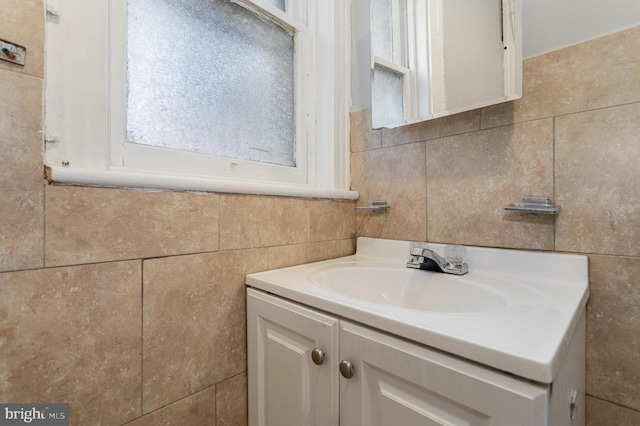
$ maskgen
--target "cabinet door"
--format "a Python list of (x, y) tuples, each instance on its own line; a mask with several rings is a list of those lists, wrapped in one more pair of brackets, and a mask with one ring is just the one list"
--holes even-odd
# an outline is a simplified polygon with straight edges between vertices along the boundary
[[(339, 380), (337, 372), (338, 367), (338, 320), (333, 318), (253, 289), (247, 289), (248, 345), (249, 425), (254, 426), (290, 426), (310, 425), (327, 426), (339, 424), (338, 394)], [(316, 353), (315, 362), (312, 356), (315, 348), (324, 352), (324, 358), (321, 362)]]
[(340, 388), (341, 396), (340, 416), (342, 425), (395, 426), (418, 425), (422, 426), (443, 425), (542, 426), (547, 425), (548, 393), (546, 387), (519, 380), (505, 374), (484, 368), (466, 361), (389, 336), (342, 320), (340, 335), (340, 357), (354, 364), (354, 374), (351, 379), (341, 378)]

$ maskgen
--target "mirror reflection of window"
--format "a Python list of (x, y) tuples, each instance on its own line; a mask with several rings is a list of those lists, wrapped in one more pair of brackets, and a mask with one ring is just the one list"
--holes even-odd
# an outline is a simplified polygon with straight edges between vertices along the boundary
[(371, 0), (371, 87), (373, 128), (390, 128), (436, 118), (520, 98), (522, 94), (522, 31), (521, 26), (522, 0)]
[(377, 127), (395, 127), (406, 123), (411, 120), (412, 110), (410, 103), (411, 95), (411, 77), (409, 67), (407, 49), (408, 36), (407, 25), (407, 0), (372, 0), (371, 6), (372, 12), (372, 30), (371, 34), (372, 52), (372, 97), (373, 121)]
[(373, 13), (372, 24), (374, 30), (371, 37), (373, 50), (376, 56), (388, 61), (394, 62), (401, 66), (406, 66), (405, 54), (406, 38), (406, 0), (372, 0), (372, 7)]
[(281, 10), (284, 11), (286, 11), (286, 4), (285, 0), (267, 0), (267, 2), (275, 6)]
[(377, 126), (390, 128), (405, 124), (403, 101), (404, 101), (403, 90), (403, 75), (394, 72), (386, 68), (378, 66), (374, 66), (372, 81), (373, 92), (372, 90), (373, 121)]

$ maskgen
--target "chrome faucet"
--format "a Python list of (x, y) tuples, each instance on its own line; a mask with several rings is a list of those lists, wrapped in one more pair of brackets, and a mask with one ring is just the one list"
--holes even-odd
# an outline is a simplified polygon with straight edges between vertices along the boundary
[(465, 247), (459, 246), (449, 246), (455, 254), (446, 258), (441, 256), (429, 249), (417, 245), (411, 247), (410, 252), (411, 258), (406, 265), (409, 268), (420, 269), (458, 275), (463, 275), (469, 272), (468, 265), (464, 261), (464, 254), (460, 254)]

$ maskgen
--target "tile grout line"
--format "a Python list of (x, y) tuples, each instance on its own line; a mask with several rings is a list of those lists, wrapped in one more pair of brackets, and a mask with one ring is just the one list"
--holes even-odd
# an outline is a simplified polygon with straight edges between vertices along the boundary
[(46, 205), (46, 185), (43, 184), (42, 199), (42, 204), (43, 208), (42, 215), (42, 250), (41, 255), (42, 257), (41, 268), (44, 269), (46, 268), (46, 210), (47, 212)]
[(141, 263), (140, 268), (141, 272), (140, 279), (141, 277), (140, 286), (140, 296), (141, 300), (140, 307), (140, 324), (141, 328), (140, 339), (140, 386), (141, 384), (140, 391), (140, 417), (144, 416), (144, 269), (145, 259), (141, 259)]
[(480, 127), (476, 129), (460, 132), (455, 132), (441, 136), (424, 139), (408, 141), (408, 142), (385, 146), (383, 141), (380, 147), (358, 151), (358, 153), (373, 151), (399, 146), (407, 145), (434, 140), (442, 139), (450, 137), (468, 134), (504, 127), (513, 126), (518, 124), (522, 124), (551, 119), (555, 122), (556, 118), (609, 109), (630, 105), (639, 104), (640, 101), (630, 101), (621, 104), (601, 106), (587, 109), (561, 113), (556, 115), (544, 115), (537, 117), (529, 118), (518, 121), (495, 125), (489, 127), (483, 128), (481, 120), (481, 113), (479, 114), (480, 118)]
[(429, 233), (428, 229), (429, 221), (429, 195), (428, 186), (429, 188), (428, 179), (428, 149), (427, 145), (429, 144), (425, 140), (424, 150), (425, 154), (425, 158), (424, 162), (425, 170), (424, 178), (425, 186), (425, 232), (424, 236), (425, 238), (425, 242), (429, 242)]
[(217, 209), (218, 208), (217, 214), (218, 240), (217, 250), (215, 251), (221, 251), (221, 216), (224, 195), (218, 194), (215, 195), (218, 197)]
[[(557, 204), (556, 178), (556, 117), (554, 116), (552, 120), (552, 178), (553, 204)], [(556, 216), (553, 221), (553, 250), (555, 253), (557, 249), (556, 240), (557, 224), (558, 216)]]
[(640, 411), (636, 408), (632, 407), (619, 403), (605, 399), (604, 398), (593, 395), (586, 393), (585, 392), (585, 396), (613, 405), (627, 409), (634, 412), (640, 413)]

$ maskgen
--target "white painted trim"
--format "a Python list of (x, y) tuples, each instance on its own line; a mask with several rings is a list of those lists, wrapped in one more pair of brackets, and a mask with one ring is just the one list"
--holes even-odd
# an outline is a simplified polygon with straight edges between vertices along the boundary
[(140, 188), (163, 190), (248, 194), (329, 199), (355, 200), (360, 196), (357, 191), (301, 186), (283, 185), (255, 182), (215, 180), (207, 178), (159, 175), (144, 173), (79, 169), (60, 167), (50, 167), (50, 179), (52, 183), (89, 186)]
[(306, 25), (287, 12), (285, 12), (265, 0), (232, 0), (230, 1), (265, 17), (286, 30), (292, 35), (298, 32), (306, 30)]
[[(126, 94), (123, 85), (114, 84), (111, 75), (122, 81), (127, 77), (123, 57), (124, 34), (109, 33), (109, 24), (124, 25), (125, 15), (124, 0), (56, 0), (60, 15), (47, 21), (46, 137), (45, 164), (57, 170), (56, 175), (68, 184), (70, 177), (77, 176), (80, 183), (131, 186), (148, 186), (135, 180), (128, 184), (123, 178), (130, 176), (154, 176), (153, 181), (162, 181), (163, 188), (180, 189), (190, 179), (205, 188), (229, 187), (229, 181), (235, 182), (229, 192), (255, 193), (245, 190), (233, 173), (205, 177), (195, 170), (168, 170), (160, 177), (161, 170), (147, 170), (149, 156), (139, 168), (128, 166), (121, 139), (126, 120), (125, 112), (113, 105), (126, 102)], [(264, 172), (268, 165), (258, 167), (255, 174), (247, 176), (246, 185), (263, 194), (263, 188), (276, 188), (275, 193), (282, 194), (280, 188), (303, 188), (304, 194), (351, 194), (349, 170), (350, 48), (350, 0), (313, 0), (308, 11), (304, 1), (286, 11), (298, 21), (297, 27), (309, 29), (297, 33), (298, 40), (304, 38), (311, 48), (299, 50), (300, 62), (296, 77), (297, 97), (305, 113), (297, 113), (298, 129), (302, 145), (297, 147), (297, 170), (280, 173), (284, 167), (273, 167), (271, 172)], [(224, 161), (221, 170), (239, 172), (244, 168), (240, 161)], [(114, 172), (114, 178), (84, 179), (89, 168), (97, 176)], [(183, 176), (174, 186), (168, 182), (177, 176)], [(253, 183), (260, 178), (273, 179), (269, 182)], [(193, 173), (194, 177), (187, 177), (185, 173)], [(287, 183), (278, 183), (286, 178)]]
[(351, 189), (350, 158), (350, 111), (353, 104), (351, 96), (352, 90), (351, 84), (352, 60), (352, 19), (351, 15), (352, 5), (352, 0), (345, 0), (337, 4), (342, 5), (342, 11), (338, 13), (341, 20), (335, 25), (342, 30), (338, 35), (338, 46), (333, 56), (342, 61), (341, 66), (337, 68), (338, 75), (334, 89), (339, 96), (336, 101), (334, 116), (336, 131), (336, 139), (334, 145), (335, 150), (333, 158), (333, 165), (331, 170), (333, 179), (332, 184), (333, 188)]
[[(307, 131), (308, 117), (315, 114), (315, 103), (306, 101), (305, 88), (313, 85), (313, 77), (309, 62), (306, 58), (314, 43), (313, 32), (309, 27), (299, 24), (289, 27), (289, 23), (296, 20), (264, 0), (252, 0), (232, 1), (237, 5), (272, 20), (287, 31), (292, 27), (295, 34), (295, 74), (296, 134), (294, 142), (294, 166), (285, 166), (227, 158), (219, 156), (138, 144), (129, 142), (126, 133), (126, 83), (127, 79), (126, 44), (126, 0), (111, 0), (110, 5), (109, 28), (109, 57), (107, 63), (109, 69), (107, 86), (109, 91), (109, 145), (110, 157), (109, 170), (142, 172), (154, 174), (160, 172), (170, 175), (183, 174), (206, 175), (222, 179), (264, 180), (270, 182), (283, 182), (295, 185), (314, 184), (310, 175), (308, 151), (313, 148), (315, 134)], [(281, 19), (291, 19), (286, 22)]]
[(433, 95), (434, 91), (431, 64), (431, 26), (430, 19), (432, 15), (431, 6), (434, 2), (418, 1), (413, 0), (410, 4), (412, 6), (408, 8), (408, 14), (410, 21), (408, 32), (409, 32), (408, 43), (409, 69), (414, 70), (411, 74), (412, 82), (416, 95), (413, 98), (413, 106), (411, 119), (408, 123), (416, 122), (424, 119), (431, 118), (434, 110)]
[(430, 118), (431, 119), (439, 118), (468, 111), (509, 101), (514, 99), (518, 99), (518, 97), (514, 97), (509, 95), (505, 95), (497, 98), (463, 106), (457, 108), (445, 109), (441, 111), (438, 111), (431, 115)]
[[(107, 166), (106, 159), (108, 154), (107, 109), (108, 95), (103, 89), (107, 74), (106, 60), (108, 45), (103, 35), (107, 30), (107, 16), (109, 8), (108, 0), (95, 0), (90, 2), (74, 0), (60, 0), (57, 6), (59, 16), (47, 16), (45, 44), (46, 58), (45, 102), (46, 120), (46, 134), (57, 142), (45, 144), (45, 158), (47, 163), (57, 165), (68, 164), (72, 167), (94, 168), (104, 170)], [(80, 27), (92, 23), (84, 37), (77, 37), (74, 32), (78, 29), (68, 24), (70, 22), (78, 23)]]
[(387, 60), (378, 56), (374, 56), (373, 62), (374, 69), (377, 66), (381, 67), (401, 77), (403, 89), (403, 95), (402, 93), (404, 117), (406, 123), (411, 123), (415, 115), (413, 89), (414, 85), (411, 83), (415, 80), (414, 75), (409, 68), (403, 66), (398, 63)]
[(435, 118), (440, 111), (445, 111), (447, 106), (446, 99), (446, 77), (445, 66), (444, 43), (444, 7), (443, 0), (437, 0), (428, 2), (428, 24), (430, 29), (428, 42), (429, 50), (429, 71), (430, 79), (429, 84), (431, 88), (431, 110), (425, 115), (430, 118)]
[(410, 72), (409, 68), (406, 67), (394, 62), (392, 62), (378, 56), (375, 56), (373, 61), (374, 65), (378, 65), (387, 69), (395, 73), (403, 76), (403, 78), (409, 74)]
[(512, 100), (522, 98), (523, 60), (522, 31), (522, 16), (523, 12), (522, 0), (502, 0), (503, 16), (503, 40), (505, 48), (504, 53), (504, 92), (507, 100)]

